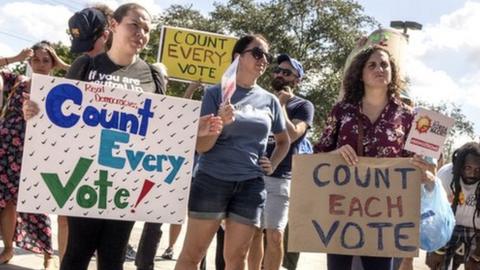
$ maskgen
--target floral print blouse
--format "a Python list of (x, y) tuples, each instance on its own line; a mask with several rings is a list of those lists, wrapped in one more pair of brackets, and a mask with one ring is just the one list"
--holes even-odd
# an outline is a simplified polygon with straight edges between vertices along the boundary
[(371, 157), (409, 157), (413, 155), (412, 153), (403, 149), (406, 140), (411, 127), (414, 116), (413, 109), (392, 96), (387, 104), (378, 118), (373, 124), (366, 115), (361, 112), (361, 104), (354, 104), (343, 101), (336, 104), (328, 117), (327, 122), (322, 135), (318, 143), (315, 146), (315, 152), (330, 152), (344, 145), (349, 144), (353, 149), (357, 150), (359, 131), (358, 121), (362, 121), (364, 132), (363, 144), (364, 156)]

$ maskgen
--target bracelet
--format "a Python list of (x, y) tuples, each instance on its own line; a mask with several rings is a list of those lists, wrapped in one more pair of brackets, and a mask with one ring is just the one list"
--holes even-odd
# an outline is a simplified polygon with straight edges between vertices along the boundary
[(445, 251), (439, 250), (435, 250), (434, 253), (440, 255), (444, 255), (447, 253)]

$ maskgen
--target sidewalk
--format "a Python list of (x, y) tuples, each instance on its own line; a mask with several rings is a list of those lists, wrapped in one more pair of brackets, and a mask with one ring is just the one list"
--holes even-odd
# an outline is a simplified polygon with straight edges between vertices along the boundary
[[(15, 249), (16, 254), (9, 264), (4, 265), (0, 265), (0, 270), (12, 270), (43, 269), (43, 255), (39, 255), (26, 252), (20, 249)], [(303, 253), (302, 252), (297, 270), (319, 270), (326, 269), (326, 258), (325, 254), (311, 253)], [(163, 234), (157, 256), (155, 265), (155, 269), (162, 270), (173, 270), (175, 265), (175, 261), (170, 261), (161, 259), (160, 256), (168, 245), (168, 234), (169, 226), (165, 224), (162, 228)], [(143, 222), (137, 222), (131, 234), (130, 244), (136, 248), (143, 228)], [(208, 252), (207, 257), (207, 270), (215, 270), (214, 262), (215, 250), (215, 240), (213, 240)], [(415, 259), (414, 269), (419, 270), (429, 270), (424, 263), (425, 252), (421, 252), (420, 257)], [(184, 227), (175, 248), (174, 258), (177, 258), (182, 244), (186, 226)], [(57, 234), (56, 236), (57, 229), (56, 216), (52, 216), (52, 224), (54, 235), (53, 243), (55, 250), (57, 245)], [(133, 262), (126, 262), (124, 269), (127, 270), (134, 270), (136, 269)], [(94, 260), (93, 259), (88, 270), (92, 270), (96, 269)], [(3, 243), (0, 240), (0, 247), (3, 247)]]

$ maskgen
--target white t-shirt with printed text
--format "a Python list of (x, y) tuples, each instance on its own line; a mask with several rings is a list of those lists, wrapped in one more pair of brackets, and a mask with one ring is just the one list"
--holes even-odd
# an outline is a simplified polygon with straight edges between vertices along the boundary
[[(471, 185), (465, 185), (461, 178), (461, 187), (462, 193), (460, 194), (460, 198), (455, 214), (456, 224), (467, 227), (473, 228), (473, 220), (472, 220), (475, 210), (476, 199), (475, 195), (475, 191), (479, 183)], [(437, 177), (440, 179), (450, 201), (453, 201), (453, 192), (450, 186), (453, 180), (453, 165), (454, 164), (450, 163), (443, 166), (437, 173)], [(475, 228), (480, 228), (480, 219), (478, 216), (475, 220)]]

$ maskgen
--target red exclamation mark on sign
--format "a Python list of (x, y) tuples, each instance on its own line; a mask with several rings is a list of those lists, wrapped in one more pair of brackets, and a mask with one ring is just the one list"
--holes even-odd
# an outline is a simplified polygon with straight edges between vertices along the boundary
[[(147, 179), (144, 182), (141, 192), (134, 207), (134, 208), (138, 207), (137, 206), (147, 194), (151, 189), (154, 185), (154, 182), (151, 181)], [(133, 214), (135, 211), (135, 209), (130, 209)]]

